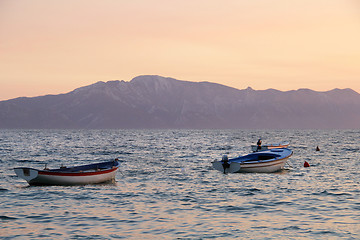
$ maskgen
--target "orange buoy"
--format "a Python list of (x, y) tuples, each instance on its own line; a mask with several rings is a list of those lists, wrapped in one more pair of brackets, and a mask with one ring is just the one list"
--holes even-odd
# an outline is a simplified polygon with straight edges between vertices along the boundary
[(304, 167), (310, 167), (309, 163), (306, 161), (304, 163)]

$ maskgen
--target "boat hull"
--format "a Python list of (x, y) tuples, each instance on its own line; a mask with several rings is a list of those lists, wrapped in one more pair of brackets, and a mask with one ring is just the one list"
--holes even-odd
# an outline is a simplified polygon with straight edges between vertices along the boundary
[(269, 173), (276, 172), (282, 170), (286, 162), (289, 157), (287, 157), (285, 158), (269, 162), (248, 163), (240, 163), (240, 169), (234, 173), (248, 172), (249, 173)]
[(116, 172), (118, 169), (120, 164), (116, 161), (111, 162), (107, 162), (107, 166), (105, 163), (101, 163), (102, 169), (96, 168), (97, 164), (88, 165), (84, 166), (76, 167), (71, 171), (72, 168), (63, 169), (45, 170), (39, 170), (31, 168), (15, 168), (14, 170), (18, 177), (25, 179), (30, 185), (79, 185), (94, 184), (106, 182), (110, 181), (115, 179)]
[(214, 168), (219, 171), (227, 173), (241, 173), (245, 172), (252, 173), (269, 173), (276, 172), (282, 170), (288, 158), (294, 153), (289, 149), (284, 148), (282, 149), (274, 149), (266, 151), (258, 152), (254, 153), (244, 156), (232, 159), (229, 159), (228, 163), (230, 164), (230, 167), (224, 170), (224, 168), (221, 161), (215, 161), (212, 163)]

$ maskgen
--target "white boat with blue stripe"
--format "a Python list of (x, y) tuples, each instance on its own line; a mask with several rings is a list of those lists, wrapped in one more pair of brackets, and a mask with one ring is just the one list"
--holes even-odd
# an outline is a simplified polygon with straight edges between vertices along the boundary
[(292, 150), (285, 148), (275, 148), (270, 150), (251, 153), (247, 155), (234, 158), (230, 159), (224, 154), (222, 161), (215, 161), (211, 163), (215, 169), (224, 173), (236, 173), (245, 172), (270, 173), (280, 171), (284, 166), (288, 158), (293, 154)]

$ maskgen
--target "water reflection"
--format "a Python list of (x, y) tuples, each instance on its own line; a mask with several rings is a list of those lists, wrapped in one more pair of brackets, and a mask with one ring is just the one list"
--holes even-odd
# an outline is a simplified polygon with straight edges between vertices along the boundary
[[(315, 239), (358, 238), (360, 233), (359, 205), (360, 192), (358, 188), (359, 178), (358, 144), (353, 139), (360, 137), (360, 131), (310, 131), (290, 130), (286, 131), (234, 130), (151, 130), (41, 131), (3, 131), (1, 135), (0, 149), (10, 148), (14, 150), (0, 152), (0, 157), (4, 167), (0, 172), (2, 198), (0, 232), (8, 238), (65, 239), (87, 238), (168, 239), (186, 238), (190, 239), (213, 238), (233, 239), (240, 238), (260, 239), (269, 238), (306, 238)], [(31, 187), (13, 174), (12, 167), (28, 164), (36, 168), (47, 162), (54, 165), (74, 165), (117, 157), (123, 161), (115, 182), (104, 184), (65, 187), (59, 186)], [(250, 152), (249, 146), (258, 136), (275, 141), (290, 139), (294, 154), (290, 159), (291, 168), (272, 174), (223, 174), (211, 168), (211, 161), (220, 158), (226, 151), (235, 156)], [(302, 167), (305, 160), (311, 164), (310, 168)], [(320, 153), (313, 150), (318, 144), (321, 149)]]

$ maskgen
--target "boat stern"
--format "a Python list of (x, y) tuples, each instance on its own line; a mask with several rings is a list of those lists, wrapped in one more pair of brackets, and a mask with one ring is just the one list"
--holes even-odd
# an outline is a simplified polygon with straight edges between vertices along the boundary
[(30, 168), (14, 168), (14, 170), (17, 176), (29, 182), (34, 179), (38, 176), (38, 170)]
[(240, 171), (240, 163), (233, 162), (229, 163), (228, 164), (224, 166), (224, 162), (222, 161), (216, 161), (216, 160), (212, 162), (213, 168), (221, 172), (226, 173), (234, 173)]

